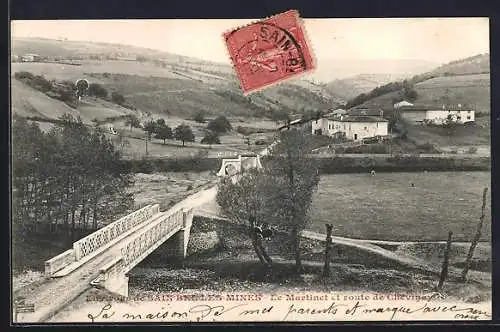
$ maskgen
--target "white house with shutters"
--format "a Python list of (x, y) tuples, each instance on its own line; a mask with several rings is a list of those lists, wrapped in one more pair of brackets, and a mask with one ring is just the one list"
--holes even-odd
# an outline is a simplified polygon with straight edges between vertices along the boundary
[(348, 139), (355, 141), (378, 136), (388, 136), (388, 121), (380, 117), (372, 116), (359, 116), (341, 115), (337, 116), (327, 117), (312, 121), (312, 133), (318, 135), (326, 135), (332, 137), (338, 137), (342, 136)]

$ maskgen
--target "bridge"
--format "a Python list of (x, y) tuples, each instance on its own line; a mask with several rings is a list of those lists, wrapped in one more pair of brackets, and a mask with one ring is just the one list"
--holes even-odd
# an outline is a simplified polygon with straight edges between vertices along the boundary
[[(32, 312), (24, 312), (17, 315), (17, 322), (44, 322), (82, 293), (92, 287), (102, 288), (123, 297), (128, 297), (128, 278), (127, 273), (154, 251), (158, 249), (168, 257), (184, 258), (186, 255), (192, 221), (195, 214), (203, 211), (203, 205), (213, 205), (217, 191), (217, 184), (208, 187), (186, 198), (166, 211), (160, 211), (159, 204), (147, 205), (134, 212), (115, 221), (87, 236), (73, 243), (72, 248), (50, 259), (45, 262), (45, 280), (39, 284), (31, 287), (16, 295), (36, 299), (36, 310)], [(258, 155), (241, 155), (236, 158), (223, 159), (219, 176), (234, 176), (246, 169), (254, 167), (262, 168)]]

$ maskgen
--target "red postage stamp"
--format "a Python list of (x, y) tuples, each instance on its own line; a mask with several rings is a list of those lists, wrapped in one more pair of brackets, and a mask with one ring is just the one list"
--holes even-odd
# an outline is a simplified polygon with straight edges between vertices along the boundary
[(290, 10), (283, 13), (225, 33), (224, 38), (233, 64), (245, 95), (290, 78), (314, 70), (314, 63), (304, 30), (297, 10)]

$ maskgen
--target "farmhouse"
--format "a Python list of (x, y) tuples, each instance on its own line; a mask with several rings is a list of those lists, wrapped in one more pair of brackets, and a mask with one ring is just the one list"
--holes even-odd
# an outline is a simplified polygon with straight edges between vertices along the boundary
[(458, 103), (457, 105), (442, 105), (442, 107), (417, 105), (400, 107), (398, 111), (401, 117), (406, 120), (415, 123), (421, 123), (444, 124), (448, 119), (461, 124), (475, 121), (474, 110), (471, 108)]
[(335, 115), (312, 121), (312, 133), (318, 135), (326, 135), (332, 137), (344, 137), (348, 139), (356, 141), (371, 137), (388, 135), (388, 121), (380, 117), (363, 115)]

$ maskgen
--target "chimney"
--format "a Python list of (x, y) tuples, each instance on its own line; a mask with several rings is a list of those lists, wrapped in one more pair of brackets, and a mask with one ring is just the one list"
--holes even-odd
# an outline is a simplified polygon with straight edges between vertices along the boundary
[(383, 110), (380, 110), (380, 117), (383, 118)]

